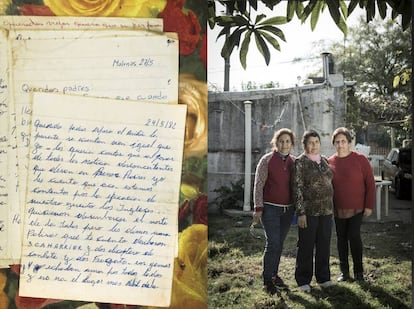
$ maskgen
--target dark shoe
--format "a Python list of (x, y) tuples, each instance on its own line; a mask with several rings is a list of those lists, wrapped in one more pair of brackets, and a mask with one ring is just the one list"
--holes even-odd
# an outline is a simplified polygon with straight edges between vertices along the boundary
[(275, 287), (280, 290), (286, 290), (290, 289), (288, 287), (279, 276), (275, 275), (277, 276), (272, 277), (272, 281)]
[(349, 275), (350, 274), (344, 273), (340, 273), (338, 277), (337, 276), (337, 281), (340, 282), (347, 281), (351, 281), (351, 279)]
[(355, 279), (356, 281), (363, 282), (364, 280), (363, 273), (356, 273), (355, 275)]
[(272, 284), (274, 283), (268, 283), (263, 286), (264, 291), (270, 295), (271, 296), (272, 296), (277, 292), (277, 288)]

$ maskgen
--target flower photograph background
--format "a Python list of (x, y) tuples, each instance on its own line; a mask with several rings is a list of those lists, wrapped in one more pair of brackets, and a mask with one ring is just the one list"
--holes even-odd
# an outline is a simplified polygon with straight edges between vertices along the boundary
[[(184, 153), (180, 191), (179, 218), (178, 256), (175, 260), (171, 304), (170, 308), (207, 308), (207, 178), (207, 87), (206, 78), (207, 54), (206, 39), (207, 2), (202, 0), (75, 0), (13, 1), (9, 0), (0, 2), (0, 15), (51, 16), (102, 17), (122, 17), (163, 18), (164, 32), (177, 32), (179, 39), (179, 104), (187, 104), (187, 115), (185, 132)], [(33, 309), (42, 308), (101, 308), (149, 308), (134, 305), (91, 303), (75, 301), (22, 297), (19, 296), (19, 277), (20, 265), (16, 264), (7, 269), (0, 270), (0, 309), (5, 308)]]

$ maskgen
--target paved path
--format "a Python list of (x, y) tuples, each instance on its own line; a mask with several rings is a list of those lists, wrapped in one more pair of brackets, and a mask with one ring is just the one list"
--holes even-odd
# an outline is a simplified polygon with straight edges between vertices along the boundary
[[(392, 189), (390, 189), (389, 194), (389, 209), (388, 216), (385, 216), (385, 207), (384, 194), (382, 198), (381, 218), (379, 222), (387, 222), (400, 221), (404, 223), (411, 224), (413, 215), (412, 211), (413, 207), (413, 200), (400, 200), (396, 199), (395, 195)], [(372, 222), (378, 222), (377, 218), (375, 208), (372, 214), (368, 219), (365, 219), (365, 221)]]

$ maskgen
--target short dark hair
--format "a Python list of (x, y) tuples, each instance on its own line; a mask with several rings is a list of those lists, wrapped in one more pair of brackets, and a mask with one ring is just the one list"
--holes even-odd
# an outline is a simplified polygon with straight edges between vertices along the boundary
[(302, 143), (305, 148), (307, 142), (310, 137), (317, 137), (319, 140), (320, 142), (320, 136), (315, 130), (312, 129), (305, 131), (302, 137)]
[(343, 134), (346, 138), (349, 144), (350, 142), (351, 144), (352, 138), (351, 132), (346, 128), (344, 127), (337, 127), (339, 128), (335, 129), (332, 135), (332, 144), (334, 144), (335, 139), (339, 134)]
[(292, 130), (291, 130), (287, 128), (282, 128), (276, 131), (275, 132), (272, 139), (270, 143), (273, 147), (273, 149), (276, 149), (276, 145), (277, 141), (281, 135), (285, 134), (289, 135), (292, 143), (292, 146), (295, 145), (295, 135)]

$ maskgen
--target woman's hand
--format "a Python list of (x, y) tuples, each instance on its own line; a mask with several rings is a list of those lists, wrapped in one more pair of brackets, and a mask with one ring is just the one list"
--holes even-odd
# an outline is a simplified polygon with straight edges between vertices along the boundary
[(262, 215), (263, 211), (254, 211), (253, 214), (253, 222), (256, 224), (260, 222)]
[(372, 213), (372, 209), (368, 208), (365, 208), (364, 211), (363, 215), (365, 216), (363, 217), (369, 217)]
[(299, 215), (298, 218), (298, 226), (301, 228), (306, 228), (307, 226), (307, 219), (306, 215)]

